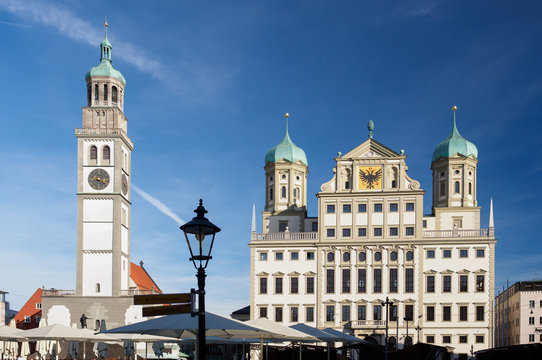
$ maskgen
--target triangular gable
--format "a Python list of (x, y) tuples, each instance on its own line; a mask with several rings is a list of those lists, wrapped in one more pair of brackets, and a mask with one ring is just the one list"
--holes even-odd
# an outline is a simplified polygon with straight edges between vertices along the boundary
[(141, 266), (136, 265), (135, 263), (131, 262), (130, 273), (130, 278), (135, 284), (139, 290), (149, 290), (161, 293), (161, 290), (144, 268), (140, 262)]
[(341, 156), (341, 159), (358, 158), (391, 158), (398, 157), (401, 155), (382, 144), (373, 139), (369, 139), (352, 150), (345, 154)]
[(41, 314), (41, 306), (39, 306), (39, 310), (37, 304), (42, 304), (42, 289), (38, 288), (35, 292), (23, 306), (15, 316), (12, 320), (15, 324), (22, 323), (25, 317), (40, 316)]

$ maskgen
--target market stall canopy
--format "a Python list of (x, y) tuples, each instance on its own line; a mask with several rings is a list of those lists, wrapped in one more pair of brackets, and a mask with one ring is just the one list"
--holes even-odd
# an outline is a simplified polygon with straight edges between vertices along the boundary
[(290, 327), (284, 326), (273, 321), (264, 318), (260, 318), (247, 321), (245, 323), (268, 331), (277, 334), (271, 339), (276, 339), (286, 341), (312, 341), (310, 342), (321, 341), (317, 338), (302, 332), (297, 330)]
[(350, 335), (332, 328), (324, 328), (326, 329), (322, 329), (322, 331), (335, 336), (339, 337), (343, 339), (342, 341), (347, 343), (356, 342), (364, 342), (366, 341), (355, 336)]
[(16, 328), (7, 326), (0, 326), (0, 340), (5, 341), (9, 341), (26, 340), (25, 336), (23, 334), (24, 332)]
[(294, 329), (314, 337), (323, 342), (344, 342), (344, 339), (335, 335), (328, 333), (310, 326), (301, 323), (294, 325), (290, 326), (290, 328)]
[(26, 338), (30, 340), (49, 340), (82, 341), (86, 340), (89, 341), (107, 341), (109, 342), (120, 341), (120, 339), (104, 334), (95, 334), (91, 329), (79, 329), (57, 324), (36, 328), (24, 331), (23, 333)]

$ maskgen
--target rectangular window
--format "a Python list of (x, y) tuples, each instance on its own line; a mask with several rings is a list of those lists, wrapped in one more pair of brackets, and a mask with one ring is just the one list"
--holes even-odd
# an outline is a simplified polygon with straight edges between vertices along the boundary
[(366, 293), (366, 269), (358, 269), (358, 293)]
[(451, 336), (447, 335), (443, 335), (443, 342), (444, 344), (448, 344), (451, 343)]
[(261, 277), (260, 280), (260, 294), (267, 294), (267, 278), (265, 277)]
[(476, 291), (479, 292), (484, 292), (485, 290), (485, 276), (483, 275), (476, 275)]
[(327, 236), (328, 238), (335, 237), (335, 229), (331, 228), (330, 228), (326, 230)]
[(485, 315), (485, 309), (483, 305), (476, 306), (476, 321), (484, 321)]
[(410, 304), (406, 304), (408, 305), (405, 305), (405, 319), (408, 321), (412, 321), (414, 317), (414, 305)]
[(365, 204), (358, 204), (358, 212), (361, 213), (366, 213), (367, 209), (367, 205)]
[(451, 321), (451, 306), (443, 306), (443, 321)]
[(358, 311), (358, 315), (357, 319), (360, 320), (366, 320), (366, 305), (358, 305), (357, 307)]
[(398, 283), (397, 285), (398, 277), (398, 271), (396, 268), (392, 268), (390, 269), (389, 270), (389, 292), (392, 293), (396, 293), (398, 290)]
[(276, 307), (275, 310), (275, 321), (278, 322), (282, 322), (283, 315), (283, 311), (282, 307)]
[(361, 237), (366, 237), (367, 235), (367, 229), (365, 228), (358, 228), (358, 236)]
[(313, 222), (312, 225), (312, 231), (314, 232), (318, 231), (318, 224), (317, 222)]
[(374, 287), (373, 292), (376, 293), (381, 293), (382, 291), (382, 286), (381, 282), (382, 278), (382, 270), (380, 269), (374, 269)]
[(406, 236), (414, 236), (414, 227), (406, 227)]
[(451, 292), (451, 275), (444, 275), (443, 278), (443, 292)]
[(296, 277), (291, 277), (290, 280), (290, 293), (293, 294), (298, 294), (299, 291), (298, 288), (299, 279)]
[(259, 317), (262, 318), (267, 318), (267, 307), (260, 307), (259, 310)]
[(259, 257), (260, 261), (267, 261), (267, 253), (262, 252), (262, 253), (259, 254)]
[(433, 335), (427, 335), (426, 338), (426, 342), (430, 344), (434, 343), (435, 342), (434, 337)]
[(423, 228), (427, 228), (427, 220), (423, 220), (422, 222), (422, 226)]
[(350, 269), (343, 269), (342, 272), (342, 293), (350, 293), (351, 282), (350, 279), (351, 273)]
[(326, 321), (329, 322), (334, 322), (334, 306), (332, 305), (327, 305), (326, 308)]
[(405, 292), (408, 293), (413, 293), (414, 291), (414, 269), (410, 268), (406, 268), (408, 269), (405, 269)]
[(460, 249), (459, 252), (459, 257), (462, 258), (468, 258), (468, 250), (466, 249)]
[(296, 250), (295, 252), (291, 252), (290, 255), (290, 259), (293, 260), (298, 260), (299, 258), (299, 254)]
[(378, 237), (382, 237), (382, 228), (378, 227), (377, 227), (373, 229), (373, 236)]
[(405, 210), (408, 212), (411, 212), (415, 210), (415, 207), (413, 202), (409, 202), (407, 203), (406, 204)]
[(310, 251), (306, 253), (306, 259), (309, 260), (314, 260), (315, 258), (315, 253), (311, 251)]
[(459, 278), (459, 292), (468, 292), (468, 275), (460, 275)]
[(428, 259), (432, 259), (435, 258), (435, 251), (433, 250), (427, 250), (426, 255), (426, 256)]
[(382, 320), (382, 306), (379, 304), (375, 304), (377, 305), (373, 305), (373, 320)]
[(347, 238), (351, 237), (351, 229), (349, 228), (343, 228), (342, 231), (342, 236)]
[(310, 306), (306, 307), (306, 312), (305, 310), (306, 316), (306, 322), (313, 322), (314, 320), (314, 307)]
[(398, 204), (396, 203), (390, 203), (389, 206), (389, 212), (398, 212)]
[(327, 269), (326, 274), (327, 274), (326, 279), (326, 293), (333, 293), (335, 292), (334, 287), (334, 269)]
[(444, 249), (443, 252), (443, 258), (451, 258), (451, 250), (449, 249)]
[(476, 335), (476, 343), (484, 343), (484, 335)]
[(398, 236), (398, 227), (390, 227), (389, 232), (390, 236)]
[(434, 306), (427, 306), (426, 311), (426, 321), (434, 321), (435, 319), (435, 310)]
[(435, 276), (433, 275), (428, 275), (426, 278), (426, 292), (429, 293), (434, 293), (435, 291)]
[(466, 335), (460, 335), (459, 338), (459, 343), (463, 343), (464, 344), (468, 342), (468, 336)]
[(285, 232), (288, 227), (288, 221), (279, 221), (279, 232)]
[(468, 306), (460, 306), (459, 309), (459, 321), (468, 321)]
[(396, 305), (392, 305), (390, 309), (390, 321), (397, 321), (398, 317), (398, 306)]
[(535, 320), (534, 316), (530, 317), (529, 318), (529, 325), (533, 325), (535, 324)]
[(351, 318), (350, 311), (351, 308), (350, 305), (342, 305), (342, 322), (349, 322)]
[(328, 214), (335, 213), (335, 205), (329, 205), (329, 203), (326, 207), (326, 211)]
[(529, 342), (534, 342), (535, 340), (535, 335), (533, 334), (529, 334)]
[(291, 307), (290, 310), (290, 322), (298, 322), (298, 308), (296, 307)]
[(276, 279), (275, 277), (275, 293), (278, 294), (282, 294), (283, 290), (283, 279), (281, 277), (277, 277)]
[(279, 261), (283, 260), (283, 253), (281, 252), (276, 252), (275, 255), (275, 260)]
[(306, 280), (306, 293), (309, 294), (314, 294), (314, 282), (315, 278), (313, 277), (307, 277)]
[(351, 205), (349, 204), (343, 204), (343, 213), (351, 213)]
[(535, 300), (529, 300), (529, 308), (534, 308), (535, 306)]
[(481, 258), (485, 257), (485, 250), (483, 249), (477, 249), (476, 252), (476, 257)]
[(382, 212), (382, 204), (374, 204), (373, 210), (375, 213), (379, 213)]

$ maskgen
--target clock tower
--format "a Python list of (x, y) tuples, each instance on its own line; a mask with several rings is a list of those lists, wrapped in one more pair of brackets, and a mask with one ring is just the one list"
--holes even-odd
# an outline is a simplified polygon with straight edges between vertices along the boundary
[(124, 91), (126, 82), (121, 73), (112, 67), (111, 53), (112, 47), (107, 37), (107, 22), (105, 22), (105, 38), (100, 45), (101, 52), (100, 63), (88, 71), (85, 77), (87, 85), (87, 106), (83, 107), (83, 127), (75, 130), (78, 147), (77, 221), (76, 296), (120, 296), (130, 286), (130, 174), (131, 153), (134, 145), (127, 134), (127, 119), (124, 113)]

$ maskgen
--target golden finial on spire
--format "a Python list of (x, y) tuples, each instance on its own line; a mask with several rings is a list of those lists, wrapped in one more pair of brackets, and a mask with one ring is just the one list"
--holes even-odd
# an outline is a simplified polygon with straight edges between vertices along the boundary
[(454, 112), (457, 110), (457, 106), (453, 106), (452, 109)]
[(108, 26), (107, 17), (105, 17), (105, 22), (104, 25), (106, 29)]
[(288, 118), (289, 118), (290, 114), (289, 116), (289, 113), (285, 113), (285, 117)]

